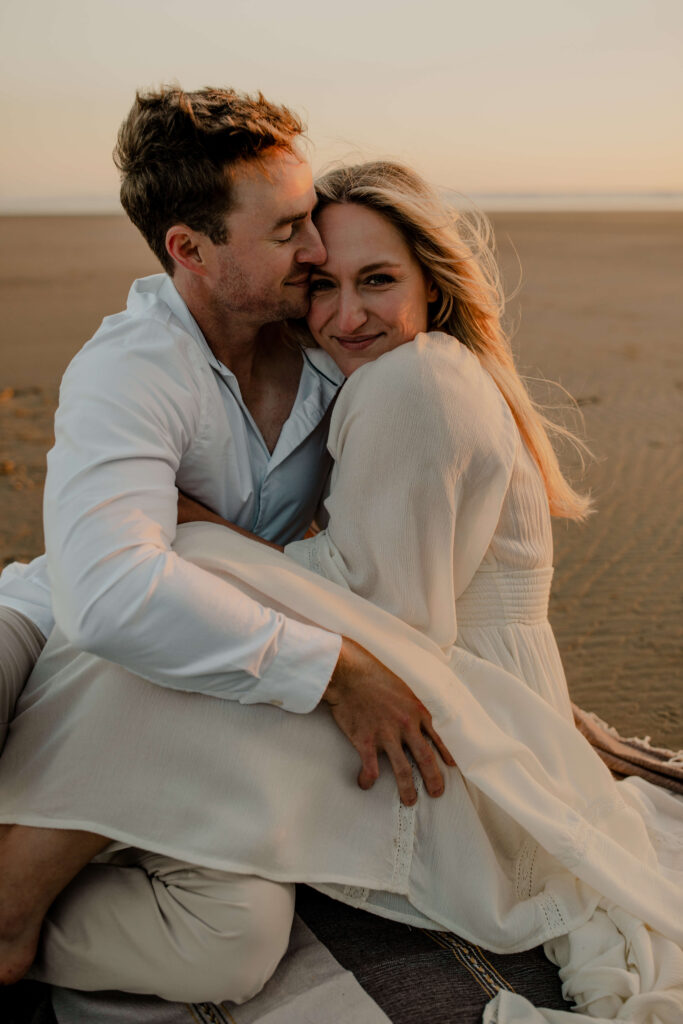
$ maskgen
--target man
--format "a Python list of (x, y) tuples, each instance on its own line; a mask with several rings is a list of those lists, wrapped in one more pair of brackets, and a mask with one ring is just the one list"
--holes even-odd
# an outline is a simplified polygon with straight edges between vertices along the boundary
[[(138, 97), (119, 134), (116, 157), (122, 176), (121, 201), (168, 274), (135, 282), (125, 312), (109, 318), (69, 367), (63, 382), (45, 491), (47, 561), (57, 624), (73, 645), (118, 663), (159, 685), (305, 713), (325, 699), (338, 724), (361, 755), (360, 787), (369, 788), (378, 774), (378, 751), (388, 752), (403, 802), (417, 799), (404, 746), (410, 748), (432, 797), (443, 792), (443, 780), (427, 735), (438, 743), (427, 711), (402, 682), (352, 641), (283, 617), (173, 554), (178, 487), (229, 521), (282, 544), (304, 533), (321, 498), (328, 466), (325, 450), (327, 415), (342, 375), (319, 351), (305, 355), (284, 345), (269, 324), (307, 312), (309, 270), (326, 256), (311, 216), (315, 201), (310, 169), (296, 146), (303, 126), (287, 109), (229, 91), (165, 89)], [(155, 892), (191, 874), (193, 881), (183, 889), (181, 922), (148, 934), (148, 945), (161, 946), (159, 973), (124, 946), (134, 928), (121, 910), (105, 956), (112, 969), (92, 977), (103, 958), (97, 924), (89, 935), (87, 957), (69, 947), (68, 927), (87, 928), (105, 903), (103, 884), (82, 873), (60, 903), (58, 925), (47, 924), (42, 977), (76, 988), (116, 987), (180, 998), (248, 998), (264, 983), (284, 951), (292, 911), (291, 892), (263, 891), (274, 883), (223, 876), (145, 855), (136, 862)], [(15, 981), (32, 960), (42, 917), (61, 889), (109, 842), (88, 832), (10, 827), (0, 837), (0, 980)], [(13, 680), (20, 681), (50, 625), (44, 560), (26, 569), (12, 566), (0, 582), (5, 634), (18, 649)], [(163, 946), (182, 933), (181, 969)], [(197, 935), (197, 877), (202, 905), (211, 908)], [(232, 946), (213, 939), (232, 930)]]

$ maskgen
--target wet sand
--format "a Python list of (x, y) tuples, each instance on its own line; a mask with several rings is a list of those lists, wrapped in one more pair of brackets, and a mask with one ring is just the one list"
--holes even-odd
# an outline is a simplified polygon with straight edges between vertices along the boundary
[[(680, 289), (683, 267), (683, 213), (513, 213), (493, 216), (508, 291), (523, 279), (509, 312), (518, 325), (514, 342), (520, 368), (529, 375), (559, 382), (577, 399), (584, 418), (584, 436), (596, 456), (582, 479), (595, 498), (597, 513), (583, 526), (555, 521), (556, 575), (550, 610), (574, 700), (610, 721), (626, 735), (647, 734), (660, 743), (683, 749), (683, 457), (683, 312)], [(29, 559), (42, 550), (41, 495), (46, 451), (50, 446), (59, 377), (72, 357), (106, 314), (122, 309), (131, 279), (157, 270), (156, 262), (124, 217), (0, 218), (0, 293), (3, 308), (0, 371), (0, 563)], [(539, 400), (562, 403), (562, 396), (538, 384)], [(578, 481), (577, 457), (566, 451), (562, 459)]]

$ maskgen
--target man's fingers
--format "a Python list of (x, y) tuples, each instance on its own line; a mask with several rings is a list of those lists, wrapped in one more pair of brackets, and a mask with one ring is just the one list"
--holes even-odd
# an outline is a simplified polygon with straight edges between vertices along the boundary
[(428, 794), (433, 797), (439, 797), (444, 791), (444, 781), (435, 756), (433, 749), (421, 732), (415, 735), (405, 737), (405, 742), (409, 749), (423, 778)]
[(434, 744), (438, 751), (444, 763), (452, 767), (456, 767), (456, 761), (432, 725), (430, 719), (422, 723), (423, 731), (427, 734)]
[(373, 743), (362, 747), (356, 747), (361, 757), (362, 766), (357, 779), (359, 787), (364, 790), (370, 789), (374, 784), (379, 775), (379, 768), (377, 752)]
[(383, 748), (390, 762), (398, 787), (401, 802), (411, 807), (417, 801), (417, 793), (414, 785), (411, 766), (400, 743), (384, 743)]

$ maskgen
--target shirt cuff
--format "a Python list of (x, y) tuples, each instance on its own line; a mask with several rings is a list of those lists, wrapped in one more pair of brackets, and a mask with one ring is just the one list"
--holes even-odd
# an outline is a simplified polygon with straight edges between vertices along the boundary
[(291, 712), (305, 714), (313, 710), (319, 703), (335, 668), (340, 652), (342, 639), (340, 635), (287, 618), (278, 639), (278, 652), (262, 675), (252, 683), (247, 694), (239, 698), (241, 703), (267, 703)]

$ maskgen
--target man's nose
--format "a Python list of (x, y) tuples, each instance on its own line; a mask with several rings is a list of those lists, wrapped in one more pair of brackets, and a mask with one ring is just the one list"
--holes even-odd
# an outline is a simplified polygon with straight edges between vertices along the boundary
[(340, 297), (336, 315), (337, 329), (340, 334), (351, 334), (358, 330), (367, 320), (367, 313), (360, 297), (354, 289), (342, 290)]
[(327, 260), (327, 254), (320, 235), (314, 223), (311, 221), (307, 226), (306, 236), (302, 240), (302, 245), (297, 249), (296, 258), (297, 262), (304, 264), (321, 265)]

